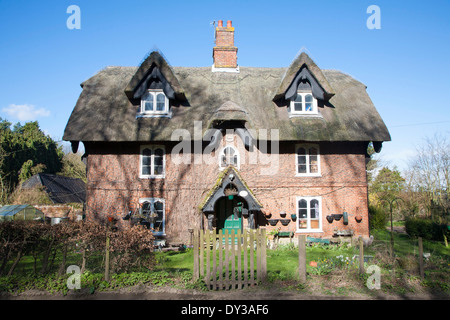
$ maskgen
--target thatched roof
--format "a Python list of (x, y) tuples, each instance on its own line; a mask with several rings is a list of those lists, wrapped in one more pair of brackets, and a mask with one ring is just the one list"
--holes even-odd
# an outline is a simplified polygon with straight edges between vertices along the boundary
[[(390, 141), (390, 136), (388, 131), (367, 93), (365, 85), (346, 74), (333, 70), (320, 70), (306, 54), (301, 55), (287, 68), (264, 68), (240, 67), (240, 73), (212, 72), (210, 67), (170, 67), (161, 56), (151, 55), (138, 67), (107, 67), (82, 83), (83, 90), (70, 117), (62, 139), (69, 141), (170, 141), (172, 133), (175, 129), (187, 129), (194, 138), (194, 121), (202, 121), (203, 130), (208, 129), (215, 120), (243, 120), (248, 129), (279, 129), (279, 139), (293, 141)], [(145, 72), (156, 65), (175, 91), (177, 98), (172, 103), (172, 116), (168, 118), (153, 118), (137, 117), (139, 102), (131, 98), (133, 91), (145, 76)], [(288, 102), (282, 96), (283, 91), (287, 89), (298, 70), (305, 65), (324, 90), (329, 100), (319, 104), (319, 116), (289, 117), (287, 109)]]

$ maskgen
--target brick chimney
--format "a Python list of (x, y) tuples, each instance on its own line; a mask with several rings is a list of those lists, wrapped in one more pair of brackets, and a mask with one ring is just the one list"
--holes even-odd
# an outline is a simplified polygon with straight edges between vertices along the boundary
[(219, 19), (215, 32), (215, 45), (216, 45), (213, 49), (213, 57), (214, 63), (213, 68), (226, 68), (222, 71), (228, 71), (225, 69), (230, 69), (229, 71), (237, 71), (237, 47), (234, 46), (234, 27), (232, 27), (232, 21), (227, 21), (227, 25), (225, 28), (223, 25), (223, 21)]

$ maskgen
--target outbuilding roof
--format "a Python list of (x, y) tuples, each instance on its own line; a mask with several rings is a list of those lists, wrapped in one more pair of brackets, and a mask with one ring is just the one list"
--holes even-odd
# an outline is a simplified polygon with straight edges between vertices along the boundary
[(86, 200), (86, 187), (84, 181), (78, 178), (73, 178), (57, 175), (44, 173), (40, 173), (33, 176), (22, 184), (22, 188), (29, 189), (39, 186), (43, 186), (49, 197), (52, 202), (57, 204), (72, 203), (84, 203)]

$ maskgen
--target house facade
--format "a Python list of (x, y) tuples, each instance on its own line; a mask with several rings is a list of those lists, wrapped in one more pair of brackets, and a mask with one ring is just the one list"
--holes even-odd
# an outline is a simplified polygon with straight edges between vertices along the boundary
[(376, 152), (380, 151), (382, 142), (391, 140), (389, 133), (366, 91), (366, 85), (337, 70), (321, 70), (305, 52), (297, 56), (287, 68), (266, 68), (242, 67), (237, 64), (237, 49), (234, 45), (234, 28), (229, 20), (226, 26), (220, 20), (216, 30), (216, 44), (213, 50), (213, 67), (171, 67), (159, 52), (153, 52), (137, 67), (107, 67), (81, 84), (83, 89), (67, 124), (63, 139), (71, 142), (74, 152), (83, 141), (87, 163), (86, 216), (89, 220), (114, 216), (122, 227), (130, 226), (130, 220), (123, 220), (129, 212), (146, 216), (157, 237), (173, 242), (189, 242), (191, 229), (235, 230), (249, 228), (266, 228), (323, 238), (330, 238), (337, 235), (369, 237), (366, 165), (368, 144), (372, 142)]

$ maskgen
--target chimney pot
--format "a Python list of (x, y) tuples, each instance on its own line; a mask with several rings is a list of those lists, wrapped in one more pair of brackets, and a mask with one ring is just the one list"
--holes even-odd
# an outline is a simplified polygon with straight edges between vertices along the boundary
[(232, 22), (233, 21), (229, 20), (227, 22), (227, 27), (230, 27), (228, 28), (232, 27)]
[(223, 22), (224, 21), (220, 20), (218, 22), (218, 27), (223, 27)]

